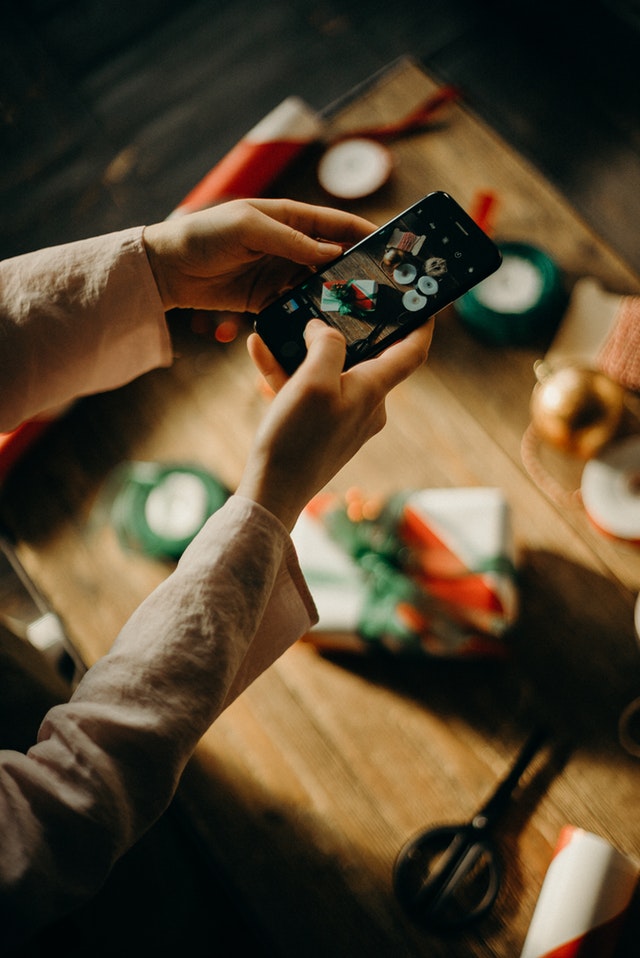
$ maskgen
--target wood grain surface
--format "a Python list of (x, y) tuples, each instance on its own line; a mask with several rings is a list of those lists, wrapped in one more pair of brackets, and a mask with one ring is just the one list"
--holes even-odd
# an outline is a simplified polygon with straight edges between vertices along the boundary
[[(597, 533), (581, 509), (557, 506), (532, 481), (521, 462), (520, 443), (529, 419), (534, 364), (548, 344), (519, 349), (487, 346), (468, 334), (452, 308), (438, 317), (430, 362), (390, 397), (388, 426), (338, 475), (331, 489), (385, 495), (407, 488), (487, 486), (502, 488), (511, 509), (520, 572), (521, 612), (505, 662), (409, 661), (321, 655), (304, 642), (293, 647), (234, 704), (204, 737), (180, 787), (179, 804), (204, 849), (257, 920), (278, 956), (517, 956), (559, 831), (568, 822), (601, 834), (627, 853), (640, 859), (640, 822), (636, 813), (640, 765), (618, 745), (617, 718), (639, 689), (640, 656), (633, 628), (633, 605), (640, 586), (640, 551)], [(241, 337), (224, 347), (191, 333), (187, 315), (172, 317), (178, 357), (173, 368), (154, 372), (119, 391), (85, 400), (69, 411), (17, 469), (3, 494), (2, 511), (20, 537), (23, 562), (51, 599), (88, 663), (105, 653), (129, 614), (171, 568), (122, 550), (96, 508), (105, 474), (123, 458), (198, 462), (233, 488), (266, 402)], [(496, 196), (495, 237), (541, 245), (560, 265), (568, 287), (588, 274), (618, 292), (640, 292), (640, 280), (579, 218), (553, 187), (460, 102), (449, 106), (433, 129), (393, 142), (394, 174), (379, 194), (351, 206), (380, 225), (432, 189), (446, 189), (467, 209), (487, 190)], [(391, 869), (400, 846), (420, 827), (469, 818), (505, 772), (531, 727), (542, 721), (551, 728), (550, 743), (533, 765), (499, 834), (506, 869), (502, 891), (488, 919), (459, 937), (444, 940), (424, 933), (408, 920), (392, 896)], [(409, 113), (435, 89), (436, 84), (416, 63), (402, 59), (381, 74), (329, 119), (339, 133)], [(316, 155), (310, 154), (279, 187), (290, 195), (326, 203), (315, 177)], [(633, 917), (618, 954), (635, 956), (638, 920)], [(557, 464), (568, 486), (580, 480), (577, 465)]]

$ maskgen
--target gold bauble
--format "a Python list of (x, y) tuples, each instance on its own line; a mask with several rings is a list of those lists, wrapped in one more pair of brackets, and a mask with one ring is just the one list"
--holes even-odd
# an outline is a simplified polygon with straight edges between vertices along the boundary
[(619, 426), (624, 408), (624, 388), (599, 371), (570, 364), (554, 369), (548, 369), (543, 362), (536, 365), (536, 374), (539, 380), (533, 391), (530, 407), (532, 423), (536, 432), (540, 438), (556, 448), (586, 460), (597, 454), (614, 436)]

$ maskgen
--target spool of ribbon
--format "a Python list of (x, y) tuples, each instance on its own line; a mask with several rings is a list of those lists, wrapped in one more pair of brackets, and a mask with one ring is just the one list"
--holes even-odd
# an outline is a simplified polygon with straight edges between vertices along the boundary
[(328, 148), (318, 164), (317, 174), (320, 185), (329, 195), (343, 200), (360, 199), (370, 195), (380, 189), (388, 179), (393, 169), (393, 159), (390, 150), (382, 144), (372, 139), (357, 137), (343, 140)]
[(464, 324), (486, 342), (499, 345), (528, 345), (550, 334), (559, 322), (567, 301), (561, 271), (552, 258), (539, 248), (520, 242), (498, 243), (503, 257), (500, 269), (457, 300), (455, 308)]
[(392, 122), (364, 127), (345, 133), (334, 135), (319, 162), (317, 172), (319, 183), (328, 194), (338, 199), (347, 200), (361, 199), (374, 193), (386, 183), (393, 169), (394, 163), (392, 153), (385, 144), (397, 138), (428, 128), (434, 118), (445, 105), (459, 97), (459, 90), (451, 85), (444, 85), (406, 115)]
[(221, 507), (229, 496), (229, 491), (210, 472), (191, 465), (144, 462), (126, 462), (116, 468), (108, 479), (96, 508), (94, 522), (98, 519), (109, 521), (122, 547), (159, 560), (177, 560), (211, 515)]
[(612, 538), (640, 545), (640, 436), (630, 436), (611, 445), (586, 463), (581, 480), (581, 497), (586, 512), (593, 524), (602, 532)]
[(568, 824), (561, 830), (551, 863), (546, 874), (522, 950), (521, 958), (612, 958), (637, 881), (638, 866), (601, 837)]

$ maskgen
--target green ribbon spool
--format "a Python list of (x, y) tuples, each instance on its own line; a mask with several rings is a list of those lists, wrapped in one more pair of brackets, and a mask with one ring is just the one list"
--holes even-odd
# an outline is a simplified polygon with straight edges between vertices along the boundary
[(555, 330), (567, 305), (567, 297), (561, 272), (556, 263), (542, 250), (528, 244), (517, 242), (498, 243), (503, 259), (502, 264), (496, 272), (458, 299), (455, 308), (463, 323), (486, 342), (499, 345), (531, 345), (547, 337)]
[(224, 504), (230, 493), (215, 477), (205, 470), (191, 465), (144, 462), (128, 462), (119, 467), (110, 478), (105, 496), (109, 500), (108, 517), (122, 546), (156, 559), (177, 561), (210, 516)]

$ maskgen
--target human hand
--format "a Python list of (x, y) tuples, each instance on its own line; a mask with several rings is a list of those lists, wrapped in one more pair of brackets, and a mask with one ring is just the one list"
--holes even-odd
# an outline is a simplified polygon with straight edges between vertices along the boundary
[(234, 201), (146, 227), (143, 236), (148, 257), (165, 310), (176, 307), (258, 312), (281, 292), (308, 273), (315, 266), (323, 265), (339, 255), (348, 246), (370, 234), (377, 227), (364, 219), (342, 211), (288, 200), (256, 199)]
[(386, 351), (343, 372), (347, 344), (341, 333), (320, 320), (310, 320), (305, 331), (307, 354), (301, 365), (289, 379), (256, 333), (250, 336), (248, 346), (252, 359), (277, 394), (257, 433), (237, 492), (253, 499), (271, 511), (290, 531), (303, 508), (386, 422), (385, 399), (390, 391), (426, 361), (433, 331), (433, 319), (390, 347)]

